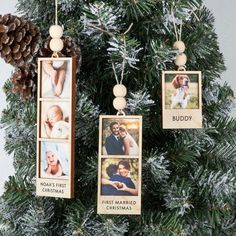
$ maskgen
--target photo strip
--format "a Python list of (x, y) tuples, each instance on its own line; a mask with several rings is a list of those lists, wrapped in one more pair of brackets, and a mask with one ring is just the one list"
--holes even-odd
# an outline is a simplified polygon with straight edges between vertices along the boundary
[(142, 116), (113, 116), (100, 116), (99, 125), (99, 152), (98, 187), (98, 193), (97, 214), (113, 214), (136, 215), (141, 215), (141, 174), (142, 152)]
[(39, 196), (70, 198), (74, 197), (74, 137), (75, 101), (75, 91), (76, 87), (75, 76), (75, 60), (72, 58), (39, 58), (38, 63), (38, 110), (37, 133), (37, 170), (36, 193)]
[(179, 129), (198, 128), (202, 128), (202, 104), (201, 81), (201, 71), (162, 71), (162, 111), (163, 117), (162, 117), (164, 129)]

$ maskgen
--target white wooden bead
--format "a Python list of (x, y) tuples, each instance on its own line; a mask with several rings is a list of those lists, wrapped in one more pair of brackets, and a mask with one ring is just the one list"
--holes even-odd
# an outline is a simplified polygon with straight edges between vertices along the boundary
[(113, 92), (114, 96), (119, 97), (125, 97), (127, 93), (127, 91), (126, 87), (122, 84), (116, 84), (113, 88)]
[(183, 53), (178, 55), (177, 55), (175, 60), (175, 64), (179, 67), (181, 67), (185, 65), (187, 61), (187, 58), (185, 54)]
[(61, 38), (63, 34), (63, 30), (61, 26), (59, 25), (52, 25), (49, 30), (49, 33), (52, 38)]
[(113, 105), (116, 110), (123, 110), (126, 106), (126, 99), (122, 97), (116, 97), (113, 101)]
[(63, 40), (58, 38), (54, 38), (50, 40), (50, 49), (54, 52), (58, 52), (62, 50), (64, 45), (63, 44)]
[(185, 45), (183, 41), (176, 41), (173, 46), (175, 49), (178, 49), (179, 53), (183, 53), (185, 50)]

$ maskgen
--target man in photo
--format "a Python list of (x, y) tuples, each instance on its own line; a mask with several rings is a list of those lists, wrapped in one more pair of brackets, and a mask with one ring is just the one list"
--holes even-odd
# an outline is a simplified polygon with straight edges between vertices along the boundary
[(105, 147), (108, 155), (124, 155), (124, 146), (123, 139), (120, 138), (119, 131), (119, 123), (115, 121), (113, 122), (111, 122), (110, 125), (111, 135), (106, 138), (105, 143)]

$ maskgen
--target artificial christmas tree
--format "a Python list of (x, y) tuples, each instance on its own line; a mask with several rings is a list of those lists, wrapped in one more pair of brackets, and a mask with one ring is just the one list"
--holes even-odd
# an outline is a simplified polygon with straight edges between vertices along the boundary
[[(75, 164), (75, 200), (54, 199), (35, 196), (36, 132), (36, 104), (34, 100), (22, 102), (16, 94), (12, 94), (12, 84), (7, 81), (5, 87), (8, 105), (3, 113), (1, 121), (6, 130), (6, 151), (14, 154), (15, 176), (10, 177), (5, 186), (5, 192), (1, 198), (0, 213), (1, 230), (3, 235), (170, 235), (226, 235), (231, 236), (236, 234), (235, 208), (236, 176), (235, 166), (236, 158), (236, 120), (228, 116), (232, 106), (234, 95), (230, 87), (218, 81), (225, 68), (213, 27), (214, 18), (209, 10), (203, 6), (202, 0), (186, 0), (160, 1), (152, 0), (134, 1), (122, 0), (92, 1), (60, 0), (59, 5), (59, 22), (65, 25), (64, 35), (70, 36), (80, 45), (83, 57), (80, 74), (77, 79), (76, 127)], [(132, 24), (126, 39), (128, 62), (124, 83), (128, 90), (126, 114), (143, 115), (142, 216), (105, 216), (96, 214), (97, 177), (98, 155), (97, 151), (98, 137), (98, 115), (104, 113), (115, 114), (112, 105), (113, 95), (110, 88), (114, 86), (114, 77), (110, 61), (111, 57), (117, 71), (121, 69), (124, 50), (121, 41), (123, 34)], [(186, 65), (189, 70), (202, 71), (203, 113), (203, 129), (191, 130), (163, 130), (161, 126), (161, 70), (174, 70), (173, 61), (177, 51), (171, 47), (175, 41), (172, 14), (174, 10), (177, 23), (183, 21), (182, 39), (185, 43), (188, 60)], [(54, 10), (53, 2), (48, 0), (36, 1), (19, 0), (18, 10), (40, 28), (41, 35), (44, 41), (48, 36), (48, 30)]]

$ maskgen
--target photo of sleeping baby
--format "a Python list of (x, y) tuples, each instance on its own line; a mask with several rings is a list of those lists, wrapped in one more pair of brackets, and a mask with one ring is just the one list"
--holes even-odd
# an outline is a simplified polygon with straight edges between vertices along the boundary
[(101, 160), (101, 195), (124, 196), (138, 196), (138, 158), (126, 159), (115, 158), (111, 159), (105, 158)]
[(42, 138), (61, 139), (68, 139), (69, 137), (70, 126), (69, 122), (69, 118), (68, 103), (66, 102), (42, 102), (41, 104), (42, 108), (41, 117), (41, 136)]
[(42, 97), (46, 98), (47, 97), (53, 97), (68, 98), (70, 93), (69, 91), (70, 89), (70, 62), (66, 60), (61, 60), (49, 59), (41, 62), (42, 64)]
[(166, 74), (165, 77), (165, 109), (199, 109), (199, 81), (198, 74), (188, 74), (182, 73), (184, 74)]
[(69, 144), (67, 143), (63, 143), (45, 142), (41, 142), (41, 156), (40, 177), (47, 178), (59, 178), (68, 179), (69, 177)]
[(137, 119), (121, 118), (116, 117), (114, 118), (103, 118), (102, 123), (102, 155), (124, 155), (135, 156), (139, 155), (139, 139), (140, 141), (139, 132), (140, 126), (138, 117)]

